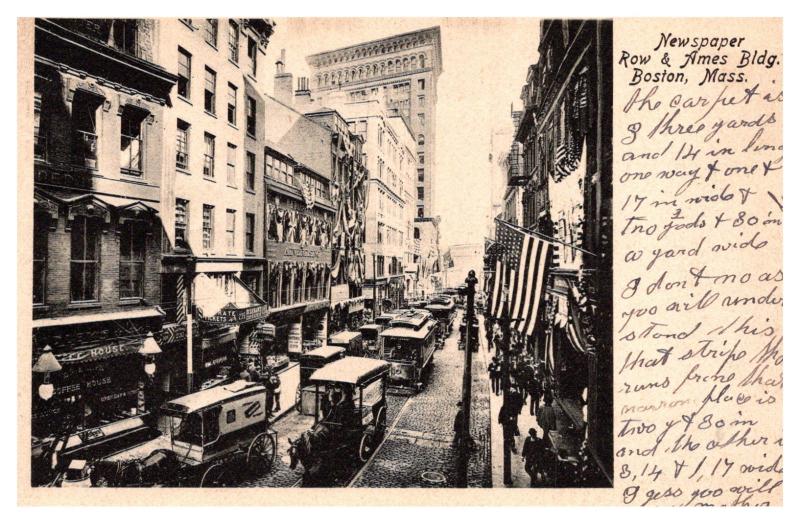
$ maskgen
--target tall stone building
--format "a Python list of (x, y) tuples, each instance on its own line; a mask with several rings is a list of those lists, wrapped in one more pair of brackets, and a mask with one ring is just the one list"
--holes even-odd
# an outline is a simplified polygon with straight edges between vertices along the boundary
[(311, 87), (316, 100), (324, 106), (327, 95), (344, 92), (351, 102), (381, 97), (389, 109), (397, 109), (410, 123), (416, 142), (417, 168), (417, 189), (416, 216), (420, 218), (434, 216), (434, 170), (435, 166), (437, 81), (442, 69), (441, 37), (439, 27), (432, 27), (320, 53), (307, 57), (307, 62), (311, 69)]

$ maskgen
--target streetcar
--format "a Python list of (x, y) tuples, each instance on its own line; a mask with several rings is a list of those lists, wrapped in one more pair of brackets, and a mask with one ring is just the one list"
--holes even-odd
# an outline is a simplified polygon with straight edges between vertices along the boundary
[(426, 308), (438, 322), (437, 343), (437, 348), (441, 348), (444, 344), (444, 340), (448, 337), (452, 330), (452, 326), (456, 313), (455, 302), (448, 296), (443, 295), (432, 298)]
[(364, 342), (365, 356), (382, 359), (383, 355), (382, 345), (380, 342), (380, 333), (383, 329), (383, 326), (374, 323), (362, 325), (359, 329), (359, 331), (362, 335)]
[(342, 347), (345, 351), (347, 355), (360, 357), (364, 356), (364, 348), (363, 337), (361, 333), (356, 331), (343, 331), (329, 336), (327, 344), (330, 346), (335, 346)]
[(383, 346), (384, 358), (391, 364), (390, 381), (393, 386), (397, 388), (413, 390), (419, 392), (423, 385), (424, 374), (432, 363), (436, 344), (437, 322), (429, 312), (424, 310), (411, 310), (399, 315), (389, 323), (389, 327), (380, 334), (380, 339)]

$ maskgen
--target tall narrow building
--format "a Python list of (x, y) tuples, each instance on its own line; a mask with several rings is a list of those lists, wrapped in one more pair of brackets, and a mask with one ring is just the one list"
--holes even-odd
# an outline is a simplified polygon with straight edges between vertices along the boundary
[(341, 92), (351, 101), (382, 98), (389, 109), (397, 109), (410, 123), (416, 142), (417, 170), (417, 187), (416, 218), (434, 217), (435, 165), (437, 81), (442, 71), (442, 59), (440, 29), (436, 26), (307, 56), (307, 62), (311, 70), (311, 85), (314, 97), (323, 105), (328, 95), (341, 96)]

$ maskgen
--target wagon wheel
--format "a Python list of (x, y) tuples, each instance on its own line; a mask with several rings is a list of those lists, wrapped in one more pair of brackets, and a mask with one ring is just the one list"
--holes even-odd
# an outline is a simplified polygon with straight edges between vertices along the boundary
[(275, 441), (266, 433), (261, 433), (252, 440), (248, 448), (246, 462), (247, 466), (251, 472), (255, 474), (269, 470), (272, 466), (276, 454)]
[(202, 488), (211, 488), (224, 487), (226, 484), (226, 473), (227, 471), (224, 465), (218, 463), (207, 468), (200, 480), (199, 487)]
[(362, 462), (362, 463), (366, 463), (374, 451), (375, 449), (375, 436), (371, 430), (366, 430), (362, 436), (359, 446), (359, 452), (358, 450), (359, 458)]
[(378, 440), (382, 439), (384, 437), (386, 428), (386, 408), (381, 405), (375, 418), (375, 433)]
[(298, 413), (302, 414), (302, 385), (298, 385), (295, 396), (295, 408)]

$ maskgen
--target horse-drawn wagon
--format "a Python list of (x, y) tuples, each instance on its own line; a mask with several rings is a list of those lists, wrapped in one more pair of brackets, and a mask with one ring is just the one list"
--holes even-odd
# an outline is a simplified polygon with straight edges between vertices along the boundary
[(345, 356), (345, 349), (337, 346), (324, 346), (302, 354), (299, 359), (300, 373), (300, 381), (297, 388), (295, 408), (300, 414), (309, 415), (313, 415), (317, 398), (316, 391), (316, 387), (310, 384), (310, 377), (317, 370), (332, 362), (340, 359)]
[(299, 464), (303, 465), (306, 478), (314, 477), (325, 463), (335, 468), (335, 460), (355, 454), (362, 462), (366, 462), (383, 439), (386, 428), (386, 383), (390, 365), (384, 361), (370, 358), (346, 357), (326, 365), (311, 375), (310, 382), (315, 389), (315, 397), (320, 398), (314, 406), (315, 424), (294, 441), (289, 439), (290, 446), (289, 450), (290, 466), (293, 470)]
[(263, 385), (242, 380), (192, 393), (168, 402), (162, 407), (160, 424), (164, 430), (157, 438), (90, 463), (92, 484), (96, 486), (128, 487), (133, 486), (223, 486), (249, 475), (263, 474), (271, 468), (276, 453), (277, 433), (269, 427), (265, 408), (267, 391)]

